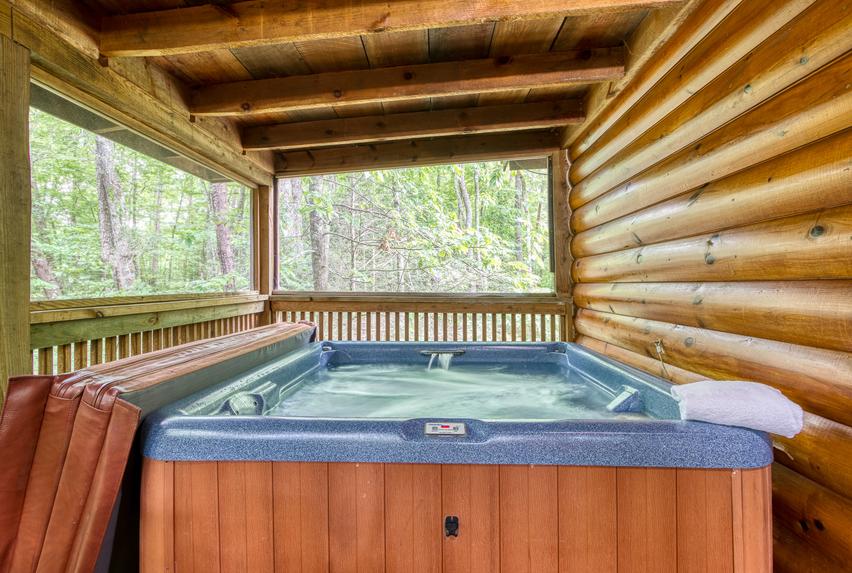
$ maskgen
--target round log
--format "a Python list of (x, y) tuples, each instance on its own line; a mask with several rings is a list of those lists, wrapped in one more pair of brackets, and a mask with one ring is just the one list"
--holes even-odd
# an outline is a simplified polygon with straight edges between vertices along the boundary
[(847, 128), (852, 124), (852, 85), (845, 80), (852, 75), (852, 55), (847, 55), (730, 123), (715, 131), (695, 144), (673, 155), (623, 184), (591, 201), (574, 187), (569, 198), (574, 213), (571, 226), (579, 232), (678, 195), (711, 181), (716, 180)]
[[(805, 411), (803, 431), (794, 438), (786, 438), (782, 436), (773, 436), (776, 461), (834, 492), (842, 495), (852, 490), (852, 428)], [(678, 384), (683, 384), (704, 380), (709, 377), (669, 364), (662, 364), (658, 358), (646, 356), (621, 347), (586, 336), (580, 336), (577, 340), (578, 344), (623, 363)]]
[(722, 283), (586, 283), (575, 285), (574, 302), (576, 306), (593, 310), (690, 326), (822, 348), (852, 352), (852, 280), (831, 281), (797, 281)]
[(773, 479), (773, 512), (776, 520), (789, 529), (796, 531), (815, 547), (848, 563), (852, 558), (852, 500), (832, 492), (814, 482), (779, 464), (774, 464), (772, 469)]
[(803, 538), (787, 529), (784, 525), (776, 520), (773, 527), (774, 573), (829, 573), (840, 572), (846, 570), (846, 564), (840, 560), (823, 552)]
[(834, 492), (841, 495), (848, 495), (852, 490), (852, 428), (816, 415), (805, 412), (803, 431), (793, 439), (780, 436), (774, 436), (775, 452), (775, 461), (781, 464)]
[(852, 203), (852, 159), (848, 151), (852, 146), (852, 130), (848, 129), (841, 133), (775, 158), (750, 169), (686, 192), (674, 198), (582, 232), (573, 237), (571, 246), (575, 256), (580, 257), (634, 247), (776, 219)]
[(705, 235), (616, 252), (590, 256), (575, 260), (571, 274), (576, 282), (608, 282), (737, 281), (810, 279), (842, 279), (852, 276), (852, 205), (836, 208)]
[(586, 336), (581, 336), (576, 339), (576, 343), (618, 361), (675, 383), (682, 384), (706, 380), (707, 377), (676, 366), (664, 364), (658, 359), (640, 354), (600, 340)]
[(846, 425), (852, 424), (852, 357), (849, 353), (826, 350), (668, 323), (580, 309), (574, 322), (578, 333), (651, 357), (657, 357), (655, 342), (662, 343), (664, 362), (716, 379), (750, 380), (774, 386), (807, 410)]
[[(803, 2), (787, 1), (765, 5), (761, 2), (751, 2), (741, 7), (713, 34), (712, 51), (699, 49), (690, 54), (678, 68), (681, 74), (669, 74), (638, 106), (627, 113), (625, 118), (575, 161), (572, 174), (576, 177), (578, 192), (587, 197), (599, 195), (702, 137), (751, 109), (842, 55), (852, 46), (852, 15), (829, 3), (816, 3), (802, 13)], [(765, 30), (773, 34), (735, 63), (702, 85), (693, 85), (690, 79), (701, 73), (703, 67), (713, 67), (710, 62), (726, 56), (729, 44), (765, 38)], [(738, 18), (737, 26), (733, 28), (727, 25)]]
[(572, 160), (580, 156), (597, 140), (621, 117), (630, 109), (734, 10), (741, 4), (744, 0), (714, 0), (702, 2), (697, 8), (678, 28), (674, 34), (651, 60), (620, 90), (616, 96), (605, 104), (594, 108), (586, 125), (572, 136), (570, 155)]

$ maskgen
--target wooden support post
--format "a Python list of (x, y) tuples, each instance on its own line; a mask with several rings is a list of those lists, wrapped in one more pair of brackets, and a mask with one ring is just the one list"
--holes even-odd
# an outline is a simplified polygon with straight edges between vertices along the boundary
[[(276, 204), (277, 200), (276, 184), (274, 180), (271, 185), (259, 186), (254, 194), (254, 211), (255, 225), (254, 229), (255, 279), (255, 288), (263, 295), (270, 295), (276, 286), (277, 268), (277, 246), (275, 216), (277, 212)], [(270, 324), (273, 318), (268, 300), (261, 318), (261, 324)]]
[(566, 311), (563, 317), (564, 325), (562, 331), (563, 341), (573, 341), (575, 337), (573, 320), (574, 306), (571, 298), (572, 294), (572, 285), (571, 270), (573, 262), (570, 243), (572, 235), (570, 226), (571, 214), (569, 199), (570, 186), (568, 176), (570, 166), (566, 150), (562, 149), (551, 154), (552, 200), (553, 231), (554, 253), (555, 289), (558, 299), (566, 301)]
[(30, 51), (16, 43), (0, 29), (0, 122), (0, 409), (5, 396), (9, 376), (31, 373), (29, 338), (30, 253), (31, 197), (30, 191), (29, 136), (28, 119), (29, 109)]

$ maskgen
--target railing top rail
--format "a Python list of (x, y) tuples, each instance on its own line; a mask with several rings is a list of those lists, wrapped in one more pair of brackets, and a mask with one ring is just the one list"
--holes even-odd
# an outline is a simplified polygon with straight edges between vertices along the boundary
[(358, 295), (333, 293), (275, 293), (270, 298), (272, 310), (277, 311), (371, 312), (437, 312), (441, 313), (464, 312), (489, 313), (561, 313), (571, 302), (570, 298), (559, 298), (555, 295), (468, 295), (404, 294)]
[(77, 320), (100, 319), (112, 317), (211, 307), (254, 302), (261, 302), (266, 300), (266, 295), (260, 295), (252, 293), (223, 295), (195, 298), (162, 299), (155, 301), (150, 300), (143, 302), (119, 302), (115, 299), (90, 300), (98, 300), (98, 304), (51, 309), (34, 309), (31, 305), (30, 318), (30, 324), (42, 324)]
[(365, 293), (331, 292), (320, 292), (308, 291), (304, 292), (276, 291), (269, 298), (274, 301), (296, 301), (319, 302), (327, 301), (378, 302), (408, 302), (413, 301), (438, 302), (566, 302), (566, 298), (558, 296), (554, 293), (483, 293)]
[(230, 292), (206, 293), (181, 293), (150, 295), (104, 297), (90, 298), (49, 300), (38, 300), (30, 302), (30, 312), (75, 308), (83, 308), (103, 306), (128, 305), (143, 304), (158, 302), (166, 302), (182, 300), (216, 299), (225, 297), (258, 295), (258, 291), (248, 290)]

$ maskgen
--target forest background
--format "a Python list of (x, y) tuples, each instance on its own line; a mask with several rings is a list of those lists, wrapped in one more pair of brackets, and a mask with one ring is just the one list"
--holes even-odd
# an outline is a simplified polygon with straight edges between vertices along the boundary
[[(365, 292), (552, 292), (553, 277), (549, 267), (547, 169), (523, 169), (504, 161), (286, 179), (279, 180), (280, 289)], [(234, 183), (210, 183), (37, 110), (31, 110), (31, 155), (33, 186), (31, 295), (34, 300), (167, 293), (240, 291), (250, 288), (250, 190)]]

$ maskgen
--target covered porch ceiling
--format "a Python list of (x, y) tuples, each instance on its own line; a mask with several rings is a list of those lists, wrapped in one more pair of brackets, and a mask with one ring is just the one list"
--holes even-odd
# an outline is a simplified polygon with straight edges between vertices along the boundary
[[(87, 0), (73, 3), (56, 2), (52, 11), (77, 19), (86, 39), (76, 43), (107, 68), (156, 70), (173, 82), (186, 121), (226, 132), (221, 142), (270, 175), (287, 176), (463, 161), (544, 156), (565, 145), (582, 126), (592, 120), (597, 107), (625, 86), (634, 72), (655, 53), (695, 4), (684, 0), (545, 0), (536, 2), (444, 0), (377, 2), (258, 0), (235, 2), (201, 2), (193, 0)], [(47, 11), (32, 0), (16, 0), (22, 11), (43, 17)]]

